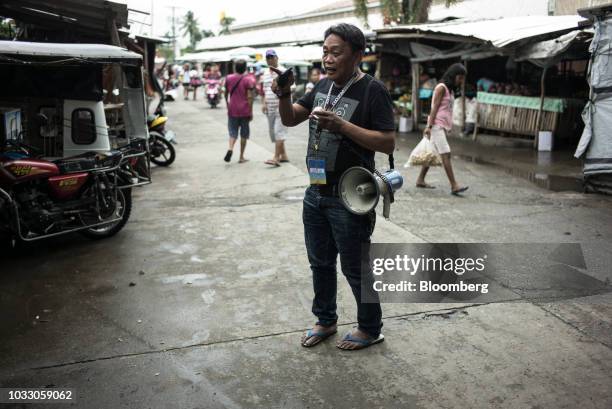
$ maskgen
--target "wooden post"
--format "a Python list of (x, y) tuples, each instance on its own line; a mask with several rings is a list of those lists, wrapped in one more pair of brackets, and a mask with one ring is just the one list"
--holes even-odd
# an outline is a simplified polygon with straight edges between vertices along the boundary
[(461, 62), (463, 63), (463, 64), (466, 69), (466, 75), (462, 84), (461, 90), (462, 98), (462, 113), (461, 128), (460, 132), (462, 136), (465, 128), (466, 120), (466, 95), (465, 91), (466, 87), (465, 85), (467, 80), (467, 61), (465, 60)]
[(543, 113), (543, 109), (545, 94), (545, 82), (548, 66), (545, 66), (543, 70), (541, 77), (541, 87), (540, 104), (537, 116), (536, 124), (536, 128), (533, 147), (536, 149), (538, 148), (538, 143), (539, 133), (541, 129), (542, 123)]
[(476, 101), (476, 105), (475, 120), (474, 128), (472, 136), (472, 140), (475, 141), (477, 140), (478, 131), (479, 117), (479, 110), (478, 101)]
[(420, 68), (420, 63), (412, 63), (411, 71), (412, 75), (412, 108), (413, 128), (418, 132), (418, 127), (420, 116), (419, 96)]

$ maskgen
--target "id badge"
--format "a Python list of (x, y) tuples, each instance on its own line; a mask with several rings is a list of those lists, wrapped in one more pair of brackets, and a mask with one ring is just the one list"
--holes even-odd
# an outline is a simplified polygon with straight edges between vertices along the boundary
[(315, 159), (309, 158), (307, 162), (308, 166), (308, 170), (310, 179), (310, 185), (326, 185), (325, 159)]

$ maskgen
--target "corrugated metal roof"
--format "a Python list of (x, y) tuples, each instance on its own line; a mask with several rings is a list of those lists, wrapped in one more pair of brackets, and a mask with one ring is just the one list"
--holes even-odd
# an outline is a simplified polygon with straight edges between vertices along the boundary
[(332, 19), (314, 22), (284, 26), (267, 28), (227, 35), (205, 38), (198, 45), (198, 49), (205, 50), (220, 50), (234, 48), (244, 46), (257, 47), (274, 46), (284, 44), (304, 44), (322, 42), (325, 30), (332, 25), (340, 23), (347, 23), (352, 24), (360, 28), (367, 35), (373, 35), (372, 29), (382, 27), (382, 19), (379, 13), (371, 13), (368, 19), (371, 29), (367, 31), (363, 26), (363, 24), (359, 18), (355, 17), (347, 17), (339, 19)]
[(118, 60), (122, 59), (133, 60), (142, 60), (142, 56), (138, 54), (119, 47), (102, 44), (50, 43), (45, 43), (14, 41), (0, 41), (0, 54), (16, 56), (22, 55), (27, 56), (62, 57), (87, 59), (96, 60)]
[(407, 34), (440, 34), (456, 36), (458, 41), (462, 39), (478, 40), (492, 45), (499, 48), (507, 46), (522, 40), (539, 38), (555, 34), (561, 34), (578, 28), (578, 24), (586, 19), (576, 15), (568, 16), (528, 16), (480, 20), (474, 21), (458, 20), (442, 23), (397, 26), (388, 28), (376, 29), (377, 37), (382, 39), (387, 38), (400, 37)]

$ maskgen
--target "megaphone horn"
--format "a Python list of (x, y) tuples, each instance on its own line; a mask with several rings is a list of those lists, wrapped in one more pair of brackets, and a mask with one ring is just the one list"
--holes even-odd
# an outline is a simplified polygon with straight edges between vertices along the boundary
[(349, 212), (359, 215), (366, 214), (375, 208), (381, 195), (383, 196), (383, 216), (388, 219), (390, 212), (390, 205), (393, 200), (393, 193), (403, 186), (403, 178), (399, 172), (395, 170), (390, 170), (384, 173), (382, 178), (378, 175), (373, 173), (362, 167), (357, 166), (347, 169), (342, 175), (339, 182), (340, 201)]

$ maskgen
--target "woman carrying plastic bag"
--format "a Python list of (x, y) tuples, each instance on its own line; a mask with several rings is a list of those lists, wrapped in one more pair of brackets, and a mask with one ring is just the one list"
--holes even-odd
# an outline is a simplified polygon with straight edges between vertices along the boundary
[[(424, 138), (415, 149), (416, 152), (423, 143), (424, 147), (419, 150), (425, 154), (413, 153), (411, 156), (415, 155), (414, 163), (408, 161), (412, 165), (417, 165), (417, 161), (422, 159), (422, 168), (416, 183), (416, 187), (421, 188), (435, 188), (425, 182), (425, 177), (430, 166), (436, 166), (432, 155), (425, 149), (432, 149), (438, 154), (449, 180), (451, 187), (451, 194), (458, 195), (469, 188), (466, 186), (460, 186), (455, 179), (453, 169), (451, 164), (450, 149), (447, 139), (447, 133), (451, 130), (452, 126), (453, 91), (465, 80), (466, 70), (462, 64), (457, 63), (450, 66), (434, 90), (431, 111), (424, 133)], [(431, 146), (430, 148), (425, 140), (427, 140)]]
[(423, 138), (411, 153), (407, 163), (406, 163), (405, 167), (412, 166), (424, 166), (429, 167), (434, 166), (438, 166), (442, 165), (442, 161), (440, 156), (430, 139), (424, 136)]

